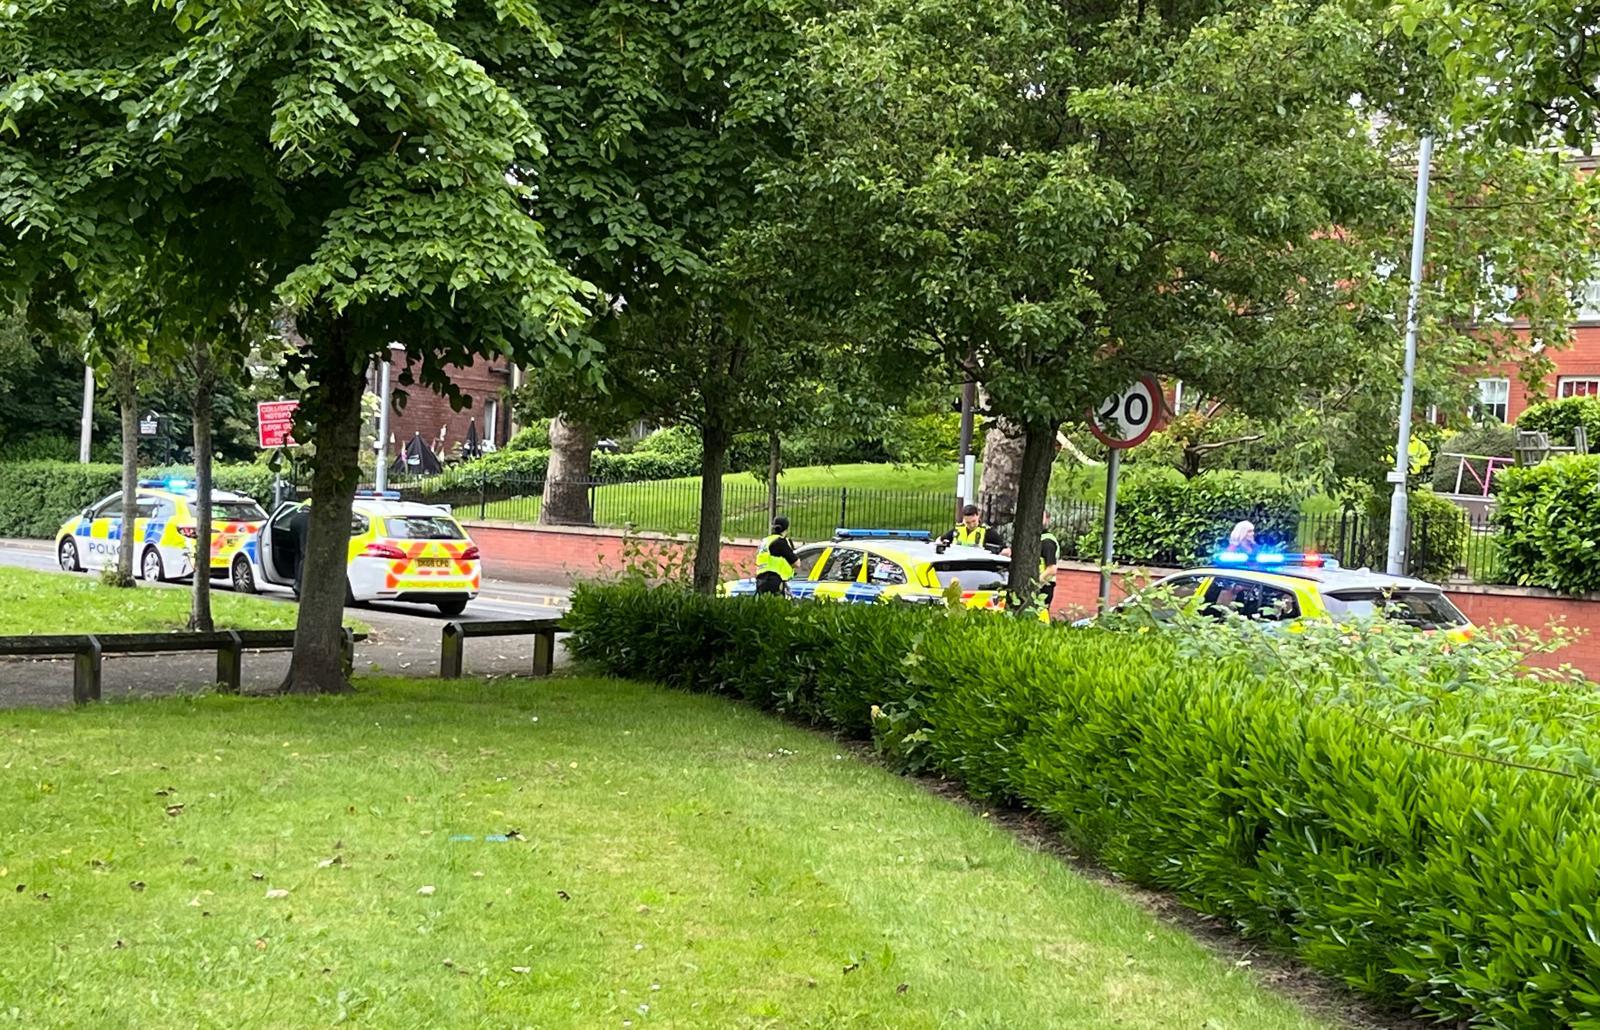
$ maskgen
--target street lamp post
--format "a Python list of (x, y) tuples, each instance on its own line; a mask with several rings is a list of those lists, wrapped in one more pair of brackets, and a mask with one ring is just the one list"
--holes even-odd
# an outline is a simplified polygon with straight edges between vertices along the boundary
[(1405, 574), (1408, 513), (1406, 483), (1410, 461), (1409, 452), (1411, 424), (1413, 415), (1414, 388), (1420, 297), (1422, 281), (1429, 179), (1433, 145), (1432, 134), (1424, 134), (1421, 140), (1415, 201), (1405, 348), (1404, 373), (1400, 405), (1395, 467), (1387, 477), (1393, 485), (1388, 541), (1387, 572), (1391, 575)]
[(381, 363), (380, 370), (380, 403), (375, 476), (375, 486), (377, 491), (382, 492), (388, 488), (388, 446), (391, 397), (391, 371), (392, 363), (398, 344), (391, 344), (389, 352)]
[(93, 366), (86, 363), (84, 371), (84, 381), (80, 431), (80, 464), (90, 463), (92, 437), (95, 378)]

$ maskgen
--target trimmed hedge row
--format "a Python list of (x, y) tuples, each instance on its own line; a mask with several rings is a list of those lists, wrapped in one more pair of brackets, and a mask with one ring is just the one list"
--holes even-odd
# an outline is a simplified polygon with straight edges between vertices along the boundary
[[(121, 467), (115, 464), (39, 461), (0, 464), (0, 536), (36, 538), (52, 538), (66, 519), (121, 488)], [(216, 465), (213, 472), (214, 488), (245, 494), (264, 504), (271, 500), (272, 473), (266, 467), (254, 464)], [(139, 478), (193, 477), (193, 467), (169, 467), (141, 470)]]
[[(1071, 840), (1132, 879), (1166, 889), (1373, 996), (1448, 1019), (1502, 1027), (1593, 1025), (1600, 1012), (1600, 820), (1595, 784), (1429, 750), (1478, 731), (1516, 738), (1531, 715), (1522, 705), (1474, 691), (1441, 689), (1431, 704), (1404, 710), (1335, 700), (1341, 686), (1330, 674), (1311, 684), (1260, 674), (1244, 662), (1179, 663), (1171, 639), (1054, 627), (982, 615), (870, 606), (793, 605), (766, 599), (715, 600), (664, 588), (585, 586), (572, 599), (573, 650), (621, 675), (650, 678), (686, 689), (729, 695), (858, 737), (871, 733), (887, 756), (958, 779), (979, 798), (1019, 802), (1044, 814)], [(1596, 706), (1587, 686), (1551, 686), (1535, 717), (1573, 738)]]
[[(1282, 487), (1271, 487), (1223, 472), (1207, 474), (1190, 480), (1174, 480), (1163, 477), (1133, 478), (1119, 488), (1115, 543), (1117, 560), (1134, 564), (1189, 565), (1225, 544), (1234, 525), (1241, 520), (1252, 521), (1259, 541), (1292, 546), (1297, 537), (1300, 495)], [(1077, 554), (1100, 555), (1101, 531), (1097, 523), (1083, 532), (1076, 544)]]
[(1551, 445), (1572, 446), (1574, 442), (1574, 429), (1580, 425), (1584, 426), (1591, 450), (1600, 447), (1600, 397), (1578, 396), (1543, 402), (1529, 407), (1518, 418), (1516, 428), (1520, 430), (1547, 432)]
[[(395, 484), (427, 494), (483, 485), (490, 489), (518, 486), (542, 482), (547, 472), (550, 456), (549, 450), (503, 450), (450, 468), (440, 475)], [(592, 456), (591, 478), (602, 481), (628, 481), (669, 479), (700, 475), (700, 462), (698, 456), (667, 455), (642, 452), (615, 454), (597, 453)]]
[(1500, 569), (1504, 577), (1517, 584), (1543, 587), (1573, 595), (1600, 590), (1600, 455), (1571, 455), (1551, 459), (1534, 466), (1507, 468), (1497, 475), (1498, 502), (1493, 519), (1502, 531), (1500, 543)]

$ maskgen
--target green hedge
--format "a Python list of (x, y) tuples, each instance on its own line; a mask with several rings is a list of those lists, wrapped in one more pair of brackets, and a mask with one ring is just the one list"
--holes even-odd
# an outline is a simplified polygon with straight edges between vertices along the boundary
[(1533, 405), (1525, 410), (1517, 419), (1517, 429), (1546, 432), (1552, 445), (1572, 446), (1575, 426), (1584, 425), (1591, 450), (1600, 450), (1600, 397), (1571, 397)]
[(1544, 587), (1572, 595), (1600, 591), (1600, 455), (1554, 457), (1535, 466), (1510, 468), (1499, 474), (1498, 504), (1493, 518), (1501, 530), (1499, 557), (1502, 577), (1521, 585)]
[[(1415, 489), (1408, 492), (1407, 500), (1411, 532), (1408, 574), (1435, 582), (1443, 582), (1451, 578), (1463, 562), (1471, 529), (1465, 511), (1450, 501), (1426, 489)], [(1387, 553), (1391, 497), (1385, 494), (1374, 493), (1367, 507), (1374, 559)], [(1497, 481), (1502, 473), (1496, 472)]]
[[(409, 481), (396, 481), (395, 486), (427, 493), (451, 491), (484, 485), (491, 489), (541, 485), (548, 469), (550, 454), (547, 450), (503, 450), (450, 468), (440, 475)], [(700, 457), (634, 452), (617, 454), (597, 453), (592, 457), (591, 477), (596, 480), (613, 482), (669, 479), (699, 475)]]
[(859, 737), (873, 732), (883, 753), (958, 779), (977, 797), (1026, 804), (1119, 873), (1166, 890), (1379, 999), (1448, 1020), (1503, 1026), (1591, 1025), (1600, 1015), (1600, 824), (1594, 783), (1443, 753), (1473, 732), (1525, 741), (1531, 720), (1581, 742), (1598, 704), (1587, 685), (1550, 683), (1535, 713), (1518, 698), (1443, 686), (1426, 705), (1402, 709), (1350, 699), (1332, 674), (1290, 682), (1239, 662), (1178, 662), (1172, 639), (1053, 627), (992, 616), (870, 606), (795, 605), (768, 599), (717, 600), (665, 589), (585, 586), (572, 599), (573, 649), (613, 672), (736, 697)]
[[(1300, 495), (1285, 488), (1267, 486), (1247, 478), (1225, 473), (1213, 473), (1186, 480), (1163, 477), (1131, 478), (1119, 487), (1115, 548), (1117, 560), (1133, 564), (1188, 565), (1209, 555), (1227, 542), (1231, 529), (1240, 519), (1253, 522), (1259, 542), (1291, 547), (1297, 539)], [(1077, 554), (1100, 555), (1100, 528), (1087, 528), (1077, 542)]]
[[(85, 464), (57, 461), (0, 463), (0, 537), (52, 538), (63, 523), (84, 508), (121, 489), (121, 468), (115, 464)], [(270, 503), (272, 472), (258, 464), (215, 465), (213, 476), (215, 488), (245, 494), (264, 504)], [(193, 477), (193, 467), (169, 467), (141, 470), (139, 478)]]

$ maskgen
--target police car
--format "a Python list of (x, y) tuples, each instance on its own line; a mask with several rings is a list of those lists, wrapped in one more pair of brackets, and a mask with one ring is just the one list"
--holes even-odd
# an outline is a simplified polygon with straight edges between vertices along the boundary
[[(481, 558), (479, 549), (446, 508), (399, 500), (398, 492), (358, 491), (354, 503), (347, 561), (347, 598), (348, 602), (383, 601), (413, 602), (433, 605), (446, 615), (460, 614), (481, 589)], [(296, 589), (304, 522), (309, 515), (309, 502), (292, 502), (279, 506), (257, 532), (258, 567), (262, 581)], [(257, 589), (253, 580), (243, 590)]]
[[(794, 599), (826, 599), (856, 603), (879, 602), (944, 603), (947, 591), (956, 591), (965, 607), (985, 609), (1002, 609), (1010, 559), (977, 547), (936, 544), (928, 531), (883, 529), (839, 529), (831, 542), (798, 547), (794, 574), (787, 585)], [(748, 596), (756, 594), (754, 577), (724, 583), (721, 591), (727, 596)]]
[[(1442, 632), (1456, 640), (1471, 634), (1472, 624), (1437, 585), (1416, 579), (1379, 573), (1366, 569), (1346, 569), (1333, 559), (1315, 553), (1293, 554), (1267, 549), (1249, 553), (1227, 549), (1216, 556), (1212, 565), (1170, 575), (1152, 585), (1191, 612), (1221, 619), (1228, 610), (1256, 622), (1289, 624), (1301, 620), (1370, 618), (1377, 616), (1427, 632)], [(1092, 625), (1090, 618), (1074, 625)]]
[[(154, 581), (189, 577), (194, 573), (197, 531), (195, 514), (196, 494), (187, 480), (141, 480), (136, 495), (136, 519), (134, 527), (134, 568), (136, 577)], [(55, 539), (59, 566), (66, 571), (96, 570), (116, 563), (122, 535), (122, 491), (118, 491), (90, 506), (62, 526)], [(237, 560), (249, 564), (255, 560), (256, 534), (268, 516), (252, 498), (224, 491), (212, 491), (212, 535), (208, 550), (211, 576), (225, 575)]]

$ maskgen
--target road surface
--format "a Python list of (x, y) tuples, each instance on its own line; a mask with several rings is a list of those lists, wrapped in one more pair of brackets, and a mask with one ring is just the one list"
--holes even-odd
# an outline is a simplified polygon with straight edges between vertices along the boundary
[[(386, 673), (413, 676), (437, 674), (440, 632), (446, 622), (557, 617), (567, 609), (568, 588), (485, 579), (482, 592), (459, 617), (447, 618), (430, 606), (393, 603), (371, 603), (350, 607), (351, 614), (372, 627), (368, 639), (357, 644), (355, 668), (358, 674)], [(215, 661), (210, 654), (149, 656), (115, 656), (105, 658), (103, 692), (106, 699), (161, 695), (203, 688), (211, 684)], [(72, 676), (70, 660), (42, 661), (0, 658), (0, 708), (22, 705), (69, 705)], [(467, 641), (465, 671), (473, 675), (525, 675), (531, 664), (532, 638), (492, 638)], [(59, 570), (49, 541), (0, 540), (0, 565), (71, 575)], [(245, 692), (269, 691), (282, 681), (289, 661), (286, 653), (247, 653), (243, 661)], [(294, 600), (288, 590), (266, 586), (261, 596), (292, 604)], [(187, 589), (187, 584), (165, 584), (160, 589)], [(219, 593), (228, 589), (223, 581), (216, 581)], [(558, 665), (565, 654), (558, 648)]]

